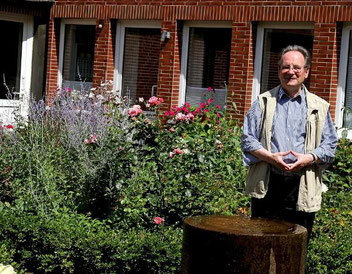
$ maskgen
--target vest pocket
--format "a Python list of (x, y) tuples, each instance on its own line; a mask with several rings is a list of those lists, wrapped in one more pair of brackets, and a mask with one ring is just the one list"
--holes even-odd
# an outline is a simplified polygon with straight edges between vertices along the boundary
[(268, 163), (262, 161), (251, 166), (249, 168), (247, 176), (246, 193), (249, 194), (254, 197), (259, 198), (263, 198), (265, 195), (268, 189), (268, 185), (270, 174), (270, 167)]
[(307, 121), (306, 136), (306, 151), (309, 152), (315, 149), (317, 142), (316, 138), (317, 134), (317, 129), (319, 128), (318, 124), (321, 123), (318, 114), (316, 110), (313, 110)]

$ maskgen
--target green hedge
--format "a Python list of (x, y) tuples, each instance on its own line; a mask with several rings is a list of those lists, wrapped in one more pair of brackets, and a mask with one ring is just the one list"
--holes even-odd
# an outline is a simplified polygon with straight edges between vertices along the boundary
[(152, 230), (132, 227), (128, 230), (116, 230), (107, 223), (90, 218), (84, 215), (61, 212), (45, 217), (16, 211), (10, 208), (2, 208), (0, 212), (0, 219), (1, 225), (0, 230), (3, 253), (0, 257), (3, 263), (13, 265), (19, 270), (25, 270), (37, 273), (47, 272), (66, 273), (80, 272), (89, 273), (97, 273), (114, 272), (123, 273), (131, 272), (148, 273), (148, 271), (155, 273), (162, 269), (170, 273), (174, 272), (180, 263), (179, 252), (181, 243), (178, 239), (182, 238), (182, 230), (171, 226), (160, 226)]
[(317, 213), (308, 255), (308, 265), (312, 273), (352, 273), (352, 210), (351, 206), (352, 200), (352, 194), (351, 190), (352, 182), (352, 142), (347, 139), (340, 139), (337, 147), (336, 156), (332, 165), (324, 172), (324, 183), (328, 186), (329, 190), (323, 194), (323, 202), (322, 209)]
[[(246, 171), (243, 165), (240, 147), (241, 130), (235, 121), (225, 115), (208, 97), (202, 105), (194, 107), (187, 104), (181, 108), (174, 108), (165, 114), (157, 111), (162, 98), (153, 98), (148, 109), (160, 114), (154, 118), (135, 108), (112, 92), (109, 85), (104, 85), (90, 94), (62, 91), (49, 109), (41, 102), (32, 104), (29, 121), (19, 122), (13, 131), (5, 129), (1, 135), (0, 158), (0, 263), (10, 264), (20, 273), (28, 272), (41, 273), (47, 272), (122, 273), (177, 273), (180, 269), (183, 219), (189, 216), (213, 214), (249, 214), (249, 197), (243, 194)], [(351, 185), (351, 143), (341, 140), (336, 160), (325, 176), (330, 189), (324, 196), (323, 210), (318, 214), (313, 233), (308, 265), (312, 273), (351, 272), (351, 265), (347, 263), (352, 250), (347, 240), (352, 236), (350, 225), (351, 219), (349, 190)]]

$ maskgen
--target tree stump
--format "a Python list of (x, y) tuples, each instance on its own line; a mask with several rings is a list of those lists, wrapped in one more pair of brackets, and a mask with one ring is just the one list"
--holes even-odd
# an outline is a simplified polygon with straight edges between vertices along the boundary
[(243, 217), (239, 216), (197, 216), (188, 218), (184, 222), (183, 242), (182, 257), (182, 273), (239, 273), (243, 274), (254, 273), (274, 273), (293, 274), (304, 273), (307, 248), (307, 230), (302, 226), (282, 221), (269, 219)]

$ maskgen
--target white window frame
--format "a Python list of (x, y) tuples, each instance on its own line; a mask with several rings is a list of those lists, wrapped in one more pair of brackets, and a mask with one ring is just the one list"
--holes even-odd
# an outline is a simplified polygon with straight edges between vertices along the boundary
[(122, 20), (117, 23), (116, 31), (115, 52), (115, 58), (114, 62), (115, 66), (114, 75), (114, 81), (113, 86), (114, 90), (118, 91), (119, 96), (122, 96), (122, 82), (123, 68), (124, 54), (125, 34), (126, 28), (150, 28), (161, 29), (161, 21), (133, 20)]
[(28, 114), (28, 110), (31, 93), (30, 89), (31, 85), (32, 64), (33, 46), (34, 20), (32, 16), (30, 16), (15, 14), (10, 13), (0, 12), (0, 19), (5, 21), (9, 21), (23, 23), (23, 31), (22, 44), (20, 76), (20, 85), (19, 96), (19, 100), (0, 99), (0, 107), (19, 108), (21, 117), (26, 117)]
[(59, 52), (59, 64), (58, 79), (57, 86), (62, 89), (63, 73), (63, 59), (64, 55), (65, 37), (65, 29), (66, 25), (91, 25), (95, 26), (96, 24), (95, 20), (87, 19), (62, 19), (60, 27), (60, 31)]
[(232, 28), (232, 22), (224, 21), (219, 22), (209, 21), (202, 21), (198, 22), (194, 21), (186, 21), (183, 27), (182, 43), (181, 64), (180, 76), (179, 89), (179, 98), (178, 102), (179, 106), (183, 105), (185, 103), (186, 93), (186, 86), (187, 68), (188, 61), (189, 39), (189, 33), (190, 27), (203, 28)]
[(262, 66), (264, 35), (265, 29), (314, 29), (314, 24), (312, 23), (301, 22), (291, 23), (279, 23), (263, 22), (258, 24), (257, 33), (256, 43), (255, 56), (254, 71), (252, 89), (252, 95), (251, 100), (252, 102), (256, 100), (260, 94), (260, 86), (262, 70)]
[[(341, 132), (345, 129), (342, 128), (343, 124), (344, 109), (345, 101), (347, 73), (348, 59), (349, 48), (351, 45), (349, 43), (350, 38), (350, 34), (352, 30), (352, 23), (345, 23), (343, 27), (341, 41), (340, 58), (339, 62), (338, 83), (336, 103), (335, 118), (335, 123), (338, 129), (338, 135), (341, 136)], [(348, 138), (352, 140), (352, 131), (351, 128), (348, 132)]]

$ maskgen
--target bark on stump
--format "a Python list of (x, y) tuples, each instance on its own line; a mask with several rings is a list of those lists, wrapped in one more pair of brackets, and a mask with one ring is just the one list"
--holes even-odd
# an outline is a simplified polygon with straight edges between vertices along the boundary
[(239, 273), (243, 274), (252, 273), (274, 273), (293, 274), (304, 273), (307, 248), (307, 230), (302, 226), (282, 221), (276, 220), (257, 218), (252, 218), (237, 216), (196, 216), (188, 218), (184, 221), (183, 243), (182, 256), (182, 273)]

